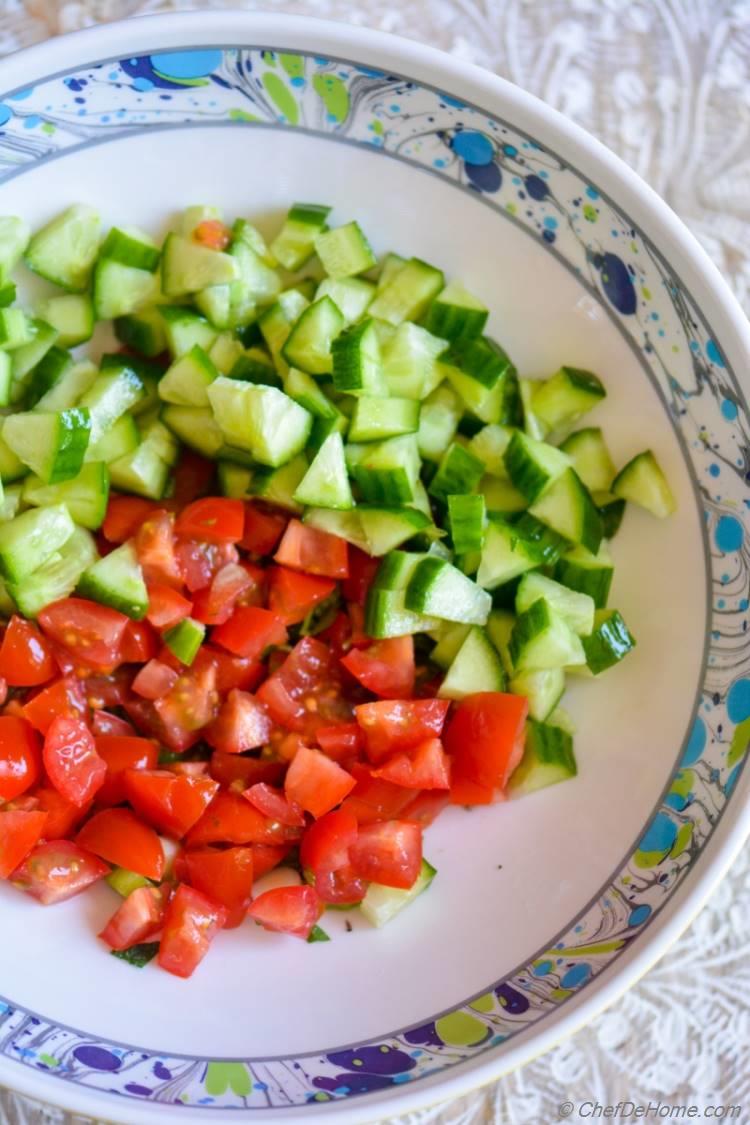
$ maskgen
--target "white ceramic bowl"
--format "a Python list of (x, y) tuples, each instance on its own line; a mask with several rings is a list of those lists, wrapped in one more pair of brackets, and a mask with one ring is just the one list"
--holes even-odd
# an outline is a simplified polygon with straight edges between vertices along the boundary
[(334, 1118), (351, 1122), (395, 1113), (460, 1093), (537, 1054), (592, 1016), (648, 968), (682, 929), (735, 855), (750, 825), (747, 772), (741, 768), (750, 726), (750, 642), (747, 637), (750, 494), (747, 482), (750, 421), (739, 381), (750, 361), (749, 329), (720, 276), (676, 217), (625, 165), (575, 126), (507, 82), (415, 43), (319, 21), (263, 15), (206, 13), (141, 19), (49, 42), (1, 63), (0, 210), (38, 222), (74, 200), (96, 203), (108, 219), (154, 227), (189, 202), (216, 201), (230, 214), (261, 215), (273, 223), (296, 198), (331, 202), (338, 222), (358, 217), (380, 252), (394, 248), (432, 260), (491, 301), (491, 329), (526, 375), (544, 375), (565, 361), (598, 371), (611, 391), (598, 415), (620, 464), (646, 445), (655, 448), (678, 495), (679, 513), (664, 523), (630, 510), (613, 548), (617, 566), (614, 597), (638, 639), (637, 652), (599, 684), (583, 683), (570, 694), (578, 725), (578, 780), (506, 806), (452, 811), (427, 833), (427, 853), (440, 872), (430, 892), (383, 932), (331, 916), (332, 942), (312, 947), (249, 927), (226, 934), (189, 984), (150, 968), (140, 973), (107, 955), (92, 937), (114, 905), (108, 887), (50, 911), (2, 886), (0, 1082), (95, 1117), (132, 1122)]

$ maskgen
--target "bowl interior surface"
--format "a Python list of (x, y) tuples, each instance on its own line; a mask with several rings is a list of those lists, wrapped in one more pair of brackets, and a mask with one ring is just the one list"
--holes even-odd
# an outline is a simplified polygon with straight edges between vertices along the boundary
[[(13, 1000), (48, 1017), (130, 1043), (179, 1053), (242, 1057), (311, 1052), (366, 1039), (432, 1016), (479, 992), (541, 948), (592, 898), (639, 836), (670, 774), (691, 718), (703, 652), (706, 582), (699, 515), (682, 453), (660, 398), (606, 310), (548, 250), (471, 194), (382, 154), (284, 130), (188, 129), (131, 137), (74, 153), (47, 167), (40, 166), (2, 187), (3, 208), (38, 223), (76, 199), (99, 206), (106, 220), (160, 231), (175, 212), (194, 201), (217, 201), (229, 215), (259, 216), (272, 232), (290, 201), (301, 197), (333, 203), (336, 222), (357, 217), (380, 253), (393, 249), (432, 261), (489, 301), (491, 334), (503, 344), (524, 376), (548, 376), (563, 362), (599, 372), (609, 396), (591, 420), (603, 426), (617, 464), (643, 448), (654, 447), (678, 496), (679, 513), (664, 524), (631, 507), (612, 549), (616, 567), (611, 603), (620, 608), (639, 643), (633, 655), (601, 681), (575, 683), (568, 699), (580, 731), (576, 738), (579, 778), (523, 800), (480, 810), (451, 809), (426, 835), (426, 854), (440, 872), (430, 892), (383, 932), (374, 931), (352, 915), (354, 933), (346, 933), (343, 914), (327, 914), (331, 943), (312, 947), (246, 926), (223, 937), (189, 985), (155, 970), (140, 975), (107, 954), (94, 938), (116, 901), (108, 887), (49, 912), (5, 886), (0, 889), (6, 950), (21, 953), (13, 984)], [(65, 950), (65, 974), (39, 973), (53, 949)], [(195, 1010), (213, 1010), (210, 1037)], [(144, 992), (149, 996), (149, 1019), (144, 1022)], [(83, 975), (97, 987), (80, 989)], [(674, 558), (686, 560), (676, 573)]]
[[(565, 702), (576, 722), (577, 779), (518, 801), (469, 811), (453, 807), (426, 833), (425, 854), (440, 872), (430, 890), (382, 932), (371, 929), (353, 912), (327, 912), (328, 943), (309, 945), (246, 925), (221, 937), (190, 983), (149, 968), (140, 973), (109, 955), (95, 937), (118, 901), (106, 885), (51, 911), (0, 884), (4, 963), (13, 969), (0, 983), (0, 1077), (12, 1084), (10, 1062), (67, 1079), (66, 1099), (102, 1116), (146, 1121), (212, 1110), (294, 1111), (325, 1098), (354, 1120), (351, 1093), (395, 1098), (400, 1082), (431, 1089), (455, 1066), (465, 1077), (481, 1058), (511, 1058), (517, 1037), (530, 1051), (567, 1005), (575, 1012), (617, 980), (617, 959), (645, 968), (652, 934), (672, 925), (683, 886), (698, 886), (704, 850), (716, 857), (733, 831), (736, 843), (748, 779), (737, 785), (750, 732), (748, 661), (748, 413), (723, 349), (734, 315), (721, 297), (707, 301), (723, 332), (708, 326), (673, 266), (574, 164), (587, 147), (538, 110), (541, 135), (559, 144), (562, 157), (514, 127), (514, 112), (528, 130), (533, 114), (521, 95), (492, 89), (418, 49), (373, 36), (360, 48), (352, 31), (259, 16), (239, 27), (228, 13), (214, 21), (143, 20), (81, 40), (65, 74), (0, 99), (0, 211), (38, 224), (76, 200), (98, 206), (106, 224), (138, 225), (158, 235), (187, 204), (212, 202), (273, 232), (293, 200), (331, 203), (336, 224), (357, 218), (379, 254), (391, 250), (429, 260), (488, 302), (489, 333), (505, 347), (524, 377), (546, 377), (564, 363), (598, 372), (609, 393), (589, 421), (602, 427), (617, 466), (645, 448), (654, 449), (678, 500), (677, 514), (663, 523), (630, 505), (612, 548), (616, 569), (610, 604), (619, 608), (638, 642), (633, 655), (599, 681), (573, 680)], [(352, 63), (321, 57), (331, 40)], [(111, 347), (113, 339), (98, 329), (93, 352)], [(203, 45), (256, 43), (247, 53)], [(483, 111), (439, 90), (475, 96)], [(711, 840), (736, 786), (734, 808)], [(28, 276), (27, 292), (38, 295), (46, 286)], [(261, 52), (268, 43), (295, 53)], [(158, 53), (191, 42), (201, 48)], [(661, 250), (679, 245), (673, 231)]]

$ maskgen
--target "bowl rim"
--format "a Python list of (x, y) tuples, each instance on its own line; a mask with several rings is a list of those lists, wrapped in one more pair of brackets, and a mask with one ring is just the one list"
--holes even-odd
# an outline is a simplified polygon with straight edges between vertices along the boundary
[[(113, 58), (147, 50), (240, 45), (298, 50), (343, 58), (403, 74), (435, 89), (447, 88), (467, 102), (505, 117), (512, 108), (512, 126), (537, 138), (554, 153), (559, 147), (575, 151), (575, 166), (600, 187), (602, 195), (628, 214), (654, 246), (666, 247), (669, 260), (717, 334), (731, 370), (742, 370), (750, 359), (750, 325), (719, 270), (677, 215), (628, 165), (578, 125), (508, 80), (432, 47), (394, 35), (308, 16), (231, 10), (158, 14), (116, 21), (34, 45), (0, 61), (1, 89), (8, 91), (68, 72), (104, 56), (110, 43)], [(537, 1028), (519, 1034), (501, 1057), (492, 1051), (396, 1093), (379, 1094), (297, 1110), (247, 1111), (263, 1121), (272, 1115), (285, 1120), (345, 1114), (347, 1122), (366, 1121), (382, 1116), (383, 1106), (394, 1115), (467, 1093), (543, 1053), (596, 1016), (645, 974), (692, 921), (750, 834), (750, 802), (743, 803), (737, 793), (732, 814), (723, 816), (702, 854), (699, 869), (674, 893), (669, 911), (661, 912), (638, 947), (632, 946), (585, 991)], [(71, 1087), (0, 1057), (0, 1077), (16, 1091), (82, 1112), (110, 1114), (118, 1103), (83, 1087)], [(184, 1107), (178, 1111), (182, 1120), (224, 1119), (236, 1110), (195, 1110)], [(153, 1122), (153, 1106), (127, 1106), (128, 1122)]]

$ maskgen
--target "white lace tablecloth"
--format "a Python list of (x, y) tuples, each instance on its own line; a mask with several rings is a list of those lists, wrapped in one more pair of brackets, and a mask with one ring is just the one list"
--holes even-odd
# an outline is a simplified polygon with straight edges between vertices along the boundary
[[(750, 0), (390, 0), (269, 0), (264, 4), (241, 0), (0, 0), (0, 54), (54, 35), (131, 14), (197, 7), (262, 8), (323, 16), (407, 35), (493, 69), (564, 111), (614, 149), (673, 205), (704, 245), (750, 312)], [(705, 1106), (741, 1105), (743, 1114), (725, 1120), (750, 1121), (750, 845), (683, 938), (636, 987), (589, 1026), (551, 1052), (481, 1091), (398, 1121), (398, 1125), (478, 1125), (486, 1122), (543, 1125), (557, 1120), (561, 1103), (599, 1102), (696, 1106), (698, 1120)], [(0, 1125), (83, 1125), (83, 1121), (0, 1090)]]

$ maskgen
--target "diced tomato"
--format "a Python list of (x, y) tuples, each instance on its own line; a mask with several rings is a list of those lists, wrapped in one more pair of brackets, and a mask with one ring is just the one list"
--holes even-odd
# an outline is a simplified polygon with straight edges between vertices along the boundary
[(185, 585), (192, 594), (210, 585), (213, 578), (222, 568), (231, 563), (238, 563), (239, 555), (235, 546), (231, 544), (214, 544), (195, 540), (181, 539), (176, 545), (176, 552)]
[(400, 811), (400, 819), (414, 821), (424, 828), (433, 823), (439, 815), (450, 803), (450, 793), (440, 790), (430, 790), (420, 793)]
[(422, 828), (413, 821), (392, 820), (360, 827), (357, 839), (350, 849), (351, 862), (355, 872), (368, 881), (403, 889), (412, 887), (420, 872), (422, 860)]
[(347, 602), (352, 602), (360, 606), (364, 606), (369, 589), (382, 560), (378, 558), (374, 558), (350, 544), (349, 549), (349, 574), (342, 584), (342, 594)]
[(111, 494), (106, 515), (101, 529), (104, 536), (110, 543), (120, 544), (133, 537), (150, 514), (158, 510), (158, 506), (155, 502), (137, 497)]
[(283, 566), (310, 574), (336, 579), (346, 579), (349, 573), (348, 560), (348, 545), (346, 541), (336, 536), (301, 523), (299, 519), (291, 519), (288, 525), (274, 557), (276, 562)]
[(135, 729), (128, 721), (106, 710), (100, 709), (94, 712), (91, 724), (92, 732), (96, 737), (106, 735), (128, 736), (135, 735)]
[(81, 719), (59, 716), (52, 723), (45, 736), (43, 752), (44, 769), (54, 788), (67, 800), (80, 807), (89, 802), (103, 786), (108, 768), (97, 752), (95, 740), (87, 726)]
[(342, 805), (342, 809), (352, 813), (360, 824), (369, 824), (398, 818), (404, 809), (417, 795), (418, 790), (413, 790), (373, 776), (372, 771), (363, 765), (356, 764), (351, 767), (351, 771), (356, 780), (356, 785), (351, 794)]
[(113, 950), (125, 950), (136, 944), (152, 940), (161, 927), (164, 918), (167, 894), (160, 887), (142, 886), (131, 892), (118, 908), (98, 936)]
[(199, 497), (204, 496), (210, 492), (213, 486), (216, 466), (213, 462), (188, 449), (183, 448), (178, 462), (172, 474), (173, 486), (170, 498), (169, 506), (178, 511), (185, 505)]
[(141, 697), (152, 700), (158, 699), (167, 694), (174, 686), (178, 678), (178, 673), (172, 668), (158, 660), (154, 659), (144, 664), (134, 679), (132, 685), (132, 690)]
[(427, 739), (440, 736), (450, 704), (448, 700), (424, 700), (379, 702), (364, 704), (355, 708), (356, 719), (365, 733), (367, 754), (371, 762), (378, 764), (393, 753), (410, 751)]
[(173, 515), (162, 509), (150, 512), (140, 524), (134, 534), (135, 547), (147, 584), (161, 584), (180, 589), (183, 584), (183, 576), (175, 550), (174, 523)]
[(166, 910), (158, 959), (159, 966), (177, 976), (184, 978), (191, 976), (197, 966), (205, 956), (212, 940), (226, 922), (227, 914), (225, 908), (195, 889), (180, 883)]
[(213, 250), (224, 251), (230, 243), (232, 238), (231, 228), (218, 219), (204, 219), (196, 226), (192, 233), (193, 240), (201, 245)]
[(124, 663), (144, 663), (153, 658), (158, 650), (158, 643), (156, 635), (147, 620), (141, 621), (129, 620), (122, 637), (121, 648), (121, 658)]
[(264, 782), (274, 786), (281, 781), (286, 768), (284, 763), (266, 759), (240, 756), (217, 750), (212, 755), (209, 766), (210, 774), (224, 786), (240, 793), (255, 783)]
[(210, 778), (176, 774), (167, 770), (130, 769), (125, 772), (123, 780), (127, 799), (142, 819), (151, 824), (160, 832), (177, 839), (182, 838), (199, 820), (219, 789), (218, 782)]
[(9, 715), (0, 716), (0, 802), (10, 801), (30, 789), (37, 782), (41, 769), (41, 749), (38, 736), (32, 725), (27, 719)]
[(120, 648), (123, 635), (129, 620), (124, 614), (86, 599), (71, 597), (50, 604), (41, 611), (38, 618), (40, 626), (46, 634), (76, 657), (82, 660), (90, 667), (109, 669), (121, 660)]
[(159, 752), (156, 743), (148, 739), (130, 736), (106, 735), (95, 739), (97, 752), (106, 766), (106, 779), (97, 794), (97, 801), (100, 806), (108, 807), (122, 803), (127, 799), (125, 784), (125, 772), (130, 769), (151, 770), (156, 767)]
[(282, 844), (299, 839), (299, 829), (270, 821), (239, 795), (229, 791), (219, 791), (201, 818), (188, 834), (186, 842), (189, 848), (218, 843), (239, 845), (250, 844)]
[(267, 744), (271, 735), (272, 723), (265, 705), (246, 692), (232, 690), (222, 705), (216, 719), (204, 732), (204, 739), (213, 747), (224, 752), (236, 754), (261, 747)]
[(366, 882), (355, 874), (351, 865), (349, 851), (356, 840), (358, 831), (357, 819), (343, 807), (323, 816), (309, 827), (303, 838), (300, 850), (300, 859), (303, 867), (312, 877), (317, 894), (325, 903), (337, 905), (350, 905), (361, 901), (366, 891)]
[(239, 606), (234, 612), (227, 622), (216, 627), (212, 634), (212, 641), (234, 654), (254, 660), (258, 659), (268, 647), (286, 644), (287, 630), (279, 616), (270, 610), (255, 606)]
[(30, 700), (23, 704), (23, 714), (33, 726), (43, 734), (46, 734), (54, 720), (59, 717), (72, 718), (80, 718), (86, 714), (86, 701), (82, 682), (71, 676), (66, 676), (45, 687)]
[(377, 641), (366, 649), (353, 648), (342, 660), (344, 667), (368, 690), (381, 697), (389, 699), (408, 699), (413, 693), (415, 674), (413, 636), (404, 636)]
[(252, 847), (232, 847), (221, 851), (211, 848), (196, 849), (184, 853), (185, 879), (192, 887), (209, 896), (225, 908), (228, 913), (224, 928), (234, 928), (244, 920), (251, 898), (254, 874)]
[(34, 847), (42, 835), (48, 819), (47, 811), (40, 810), (24, 811), (0, 809), (0, 879), (8, 878)]
[(286, 933), (306, 940), (323, 912), (324, 908), (314, 888), (307, 886), (276, 887), (267, 891), (253, 901), (247, 915), (268, 931)]
[(44, 830), (45, 835), (51, 839), (61, 839), (70, 835), (73, 830), (83, 819), (87, 814), (90, 808), (90, 804), (79, 807), (60, 795), (54, 788), (45, 786), (35, 790), (34, 795), (38, 803), (39, 810), (47, 812), (48, 818)]
[(285, 792), (288, 799), (296, 803), (316, 817), (321, 816), (341, 803), (354, 787), (355, 779), (345, 770), (318, 750), (302, 747), (295, 756), (287, 772), (285, 780)]
[(203, 645), (193, 666), (203, 660), (212, 660), (216, 670), (216, 690), (223, 696), (234, 688), (250, 692), (254, 691), (266, 674), (265, 665), (261, 662), (234, 655), (210, 645)]
[(330, 625), (316, 633), (317, 638), (328, 646), (335, 655), (340, 658), (348, 652), (352, 645), (352, 631), (350, 619), (347, 613), (342, 610), (337, 613)]
[(275, 789), (265, 782), (258, 782), (244, 791), (242, 795), (246, 799), (268, 819), (287, 825), (303, 827), (305, 823), (305, 816), (300, 806), (286, 797), (282, 791)]
[(146, 825), (131, 811), (125, 808), (110, 808), (97, 813), (83, 825), (76, 838), (78, 843), (111, 863), (156, 881), (160, 881), (164, 873), (165, 862), (162, 844), (153, 828)]
[(450, 803), (454, 805), (469, 806), (490, 804), (498, 799), (498, 794), (494, 787), (480, 784), (465, 777), (456, 777), (454, 770), (450, 793)]
[(164, 766), (165, 770), (172, 772), (180, 776), (187, 776), (193, 778), (207, 778), (210, 776), (208, 766), (208, 762), (203, 760), (179, 760), (168, 763)]
[(230, 619), (238, 600), (256, 587), (256, 583), (247, 569), (239, 565), (230, 563), (219, 571), (213, 579), (210, 586), (196, 592), (193, 605), (193, 617), (208, 625), (221, 625)]
[(350, 603), (347, 607), (347, 613), (350, 623), (350, 647), (363, 648), (369, 647), (371, 639), (366, 632), (365, 627), (365, 612), (363, 607), (354, 603)]
[(38, 686), (47, 682), (57, 674), (57, 667), (50, 647), (43, 635), (34, 624), (13, 614), (5, 631), (0, 649), (0, 675), (8, 685), (16, 687), (27, 687)]
[(132, 669), (120, 668), (109, 675), (96, 675), (88, 676), (84, 681), (84, 689), (86, 694), (88, 706), (94, 711), (105, 707), (115, 707), (122, 706), (129, 696), (133, 673)]
[(439, 739), (429, 739), (422, 743), (409, 754), (399, 753), (388, 759), (380, 768), (373, 771), (374, 776), (411, 789), (450, 789), (450, 762)]
[(484, 692), (470, 695), (459, 701), (445, 729), (443, 737), (445, 748), (453, 760), (453, 781), (471, 781), (481, 786), (502, 790), (523, 754), (525, 724), (528, 712), (528, 701), (525, 697), (498, 692)]
[(314, 738), (318, 728), (337, 722), (349, 722), (352, 717), (352, 707), (342, 694), (337, 660), (323, 643), (312, 637), (302, 638), (279, 667), (258, 689), (257, 695), (267, 706), (273, 720), (285, 729)]
[(364, 737), (361, 727), (356, 723), (341, 723), (319, 728), (315, 736), (320, 747), (327, 756), (338, 762), (342, 762), (359, 757), (364, 747)]
[(250, 847), (253, 853), (254, 879), (257, 880), (283, 862), (294, 844), (290, 843), (280, 845), (254, 844)]
[(194, 666), (181, 675), (169, 693), (152, 704), (163, 726), (162, 741), (172, 749), (179, 751), (187, 748), (195, 742), (197, 733), (214, 718), (218, 705), (218, 694), (215, 687), (216, 679), (216, 668), (210, 661)]
[(177, 517), (175, 527), (176, 534), (184, 538), (219, 544), (237, 543), (243, 538), (244, 526), (244, 508), (241, 500), (218, 497), (206, 497), (194, 501), (183, 508)]
[(281, 538), (288, 520), (287, 516), (279, 512), (273, 512), (254, 503), (245, 503), (245, 514), (244, 532), (240, 547), (256, 555), (263, 556), (270, 555)]
[(313, 607), (330, 596), (336, 588), (336, 581), (329, 579), (302, 573), (280, 566), (271, 566), (268, 571), (269, 581), (269, 607), (286, 625), (301, 623)]
[(15, 886), (29, 894), (44, 905), (53, 905), (76, 896), (109, 873), (109, 867), (87, 849), (69, 840), (61, 839), (47, 841), (36, 846), (26, 857), (23, 862), (12, 874), (12, 881)]
[(191, 614), (193, 607), (193, 603), (174, 588), (163, 584), (151, 583), (148, 588), (149, 600), (147, 619), (153, 627), (161, 631), (172, 627)]

